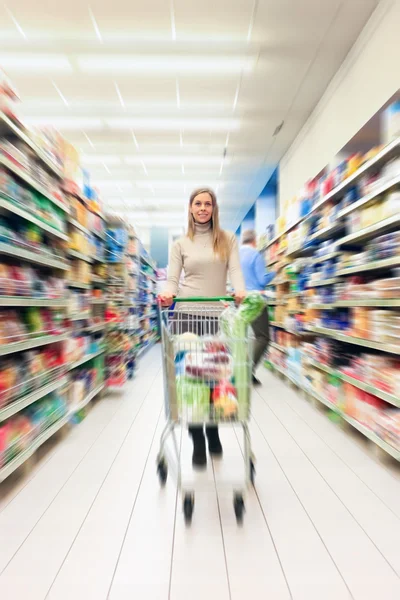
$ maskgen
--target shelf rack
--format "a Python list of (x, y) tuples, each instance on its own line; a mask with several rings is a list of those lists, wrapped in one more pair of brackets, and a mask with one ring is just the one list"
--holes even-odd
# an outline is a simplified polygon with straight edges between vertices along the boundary
[[(354, 213), (370, 205), (381, 195), (399, 186), (400, 182), (400, 173), (391, 173), (390, 177), (379, 177), (379, 170), (391, 159), (400, 156), (400, 137), (380, 150), (372, 159), (365, 162), (358, 170), (315, 203), (310, 213), (292, 223), (265, 246), (267, 253), (267, 264), (291, 262), (303, 256), (306, 260), (300, 263), (300, 270), (303, 266), (321, 264), (329, 260), (339, 260), (344, 251), (363, 248), (364, 243), (386, 233), (398, 231), (400, 224), (400, 216), (395, 214), (369, 226), (352, 231), (345, 232), (347, 218)], [(304, 307), (306, 311), (311, 310), (331, 311), (363, 307), (394, 308), (400, 306), (400, 298), (381, 298), (363, 297), (332, 301), (324, 301), (324, 295), (310, 292), (312, 287), (333, 286), (346, 281), (346, 277), (356, 274), (390, 277), (390, 270), (400, 266), (400, 257), (394, 256), (388, 258), (374, 259), (366, 264), (352, 264), (333, 271), (329, 279), (309, 282), (306, 287), (310, 290), (304, 294)], [(280, 310), (274, 314), (271, 306), (270, 326), (280, 343), (270, 343), (271, 348), (282, 353), (278, 363), (287, 364), (288, 368), (274, 365), (275, 369), (319, 401), (339, 413), (341, 417), (398, 460), (400, 460), (400, 452), (391, 446), (362, 424), (340, 411), (327, 400), (303, 384), (299, 384), (290, 374), (300, 367), (291, 353), (285, 358), (287, 351), (281, 342), (286, 335), (279, 330), (287, 331), (291, 328), (281, 325), (285, 318), (285, 311)], [(334, 221), (327, 227), (318, 231), (307, 239), (307, 245), (296, 246), (283, 237), (304, 221), (316, 217), (321, 208), (332, 201), (337, 204), (348, 190), (367, 174), (376, 175), (375, 183), (356, 202), (337, 211)], [(400, 345), (382, 343), (372, 340), (353, 336), (350, 331), (340, 331), (327, 327), (316, 326), (325, 321), (316, 320), (307, 330), (311, 335), (327, 337), (343, 344), (346, 352), (358, 354), (357, 347), (368, 349), (395, 357), (400, 356)], [(308, 364), (346, 383), (378, 397), (393, 406), (400, 408), (400, 398), (359, 380), (329, 366), (309, 361)], [(319, 249), (319, 244), (322, 240), (332, 238), (331, 251), (323, 255)], [(304, 311), (299, 303), (296, 309), (286, 311), (286, 313), (297, 314)], [(304, 364), (306, 345), (300, 355)], [(283, 256), (276, 251), (286, 248)], [(278, 243), (281, 248), (272, 248), (273, 245)], [(314, 316), (310, 313), (305, 322)]]

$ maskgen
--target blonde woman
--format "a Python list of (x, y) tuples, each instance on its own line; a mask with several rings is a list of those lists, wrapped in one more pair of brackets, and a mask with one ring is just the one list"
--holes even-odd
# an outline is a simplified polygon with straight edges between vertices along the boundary
[[(174, 296), (185, 297), (220, 297), (226, 295), (228, 273), (235, 292), (235, 300), (240, 303), (246, 295), (245, 286), (240, 264), (238, 247), (235, 235), (221, 229), (219, 223), (219, 212), (216, 195), (211, 189), (203, 188), (194, 191), (190, 197), (188, 215), (188, 230), (186, 236), (174, 243), (170, 256), (166, 288), (159, 297), (164, 306), (172, 305)], [(188, 429), (193, 440), (193, 466), (203, 467), (207, 464), (205, 438), (202, 426), (192, 426)], [(214, 333), (218, 325), (217, 320), (212, 318), (205, 319), (182, 319), (181, 323), (185, 328), (179, 332), (191, 331), (199, 335)], [(207, 426), (206, 430), (209, 452), (214, 455), (222, 455), (222, 449), (217, 426)], [(184, 273), (183, 284), (179, 284), (182, 269)]]

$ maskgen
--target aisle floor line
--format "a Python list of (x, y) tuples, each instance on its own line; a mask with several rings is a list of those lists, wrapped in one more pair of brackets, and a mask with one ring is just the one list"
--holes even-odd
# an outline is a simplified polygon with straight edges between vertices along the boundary
[(160, 488), (156, 470), (156, 457), (158, 452), (160, 435), (164, 426), (164, 420), (161, 416), (152, 439), (149, 451), (146, 457), (146, 464), (142, 470), (141, 484), (134, 499), (134, 508), (127, 516), (125, 532), (114, 571), (109, 593), (108, 600), (122, 600), (136, 598), (159, 598), (166, 600), (168, 596), (171, 566), (171, 553), (177, 491), (176, 487), (169, 478), (165, 487)]
[[(99, 432), (97, 428), (93, 433), (93, 437), (81, 428), (77, 436), (66, 439), (65, 443), (61, 443), (52, 457), (34, 476), (30, 481), (28, 486), (24, 486), (3, 511), (0, 516), (0, 533), (4, 527), (2, 535), (6, 536), (9, 529), (8, 546), (0, 546), (0, 575), (27, 538), (51, 504), (91, 451), (120, 409), (123, 401), (120, 402), (118, 407), (106, 421)], [(83, 445), (83, 449), (79, 444), (74, 445), (71, 453), (67, 453), (69, 445), (80, 440)], [(60, 454), (65, 455), (64, 460), (67, 464), (67, 471), (65, 471), (66, 463), (62, 462), (64, 470), (59, 467)], [(30, 508), (29, 515), (24, 514), (24, 507), (28, 504)], [(89, 420), (87, 429), (93, 429), (93, 421)], [(25, 519), (20, 519), (22, 514)], [(25, 497), (29, 494), (29, 499)]]
[(110, 583), (108, 591), (107, 598), (110, 598), (111, 591), (120, 560), (125, 544), (128, 530), (132, 521), (133, 514), (136, 507), (137, 500), (140, 492), (143, 481), (144, 476), (148, 465), (151, 452), (156, 436), (159, 427), (162, 409), (160, 409), (156, 425), (150, 445), (149, 450), (147, 454), (145, 463), (143, 467), (139, 483), (130, 514), (129, 518), (118, 555), (115, 566)]
[[(262, 510), (269, 524), (277, 549), (293, 598), (308, 600), (312, 598), (328, 600), (343, 600), (353, 597), (339, 567), (312, 518), (312, 517), (286, 472), (256, 418), (252, 414), (251, 425), (252, 441), (256, 459), (256, 494)], [(309, 563), (313, 563), (313, 581), (310, 582)], [(267, 475), (265, 482), (263, 476), (265, 471)], [(297, 534), (293, 540), (293, 531)], [(269, 451), (265, 453), (264, 447)]]
[[(66, 551), (67, 547), (62, 548), (62, 543), (66, 544), (71, 533), (65, 516), (73, 522), (82, 517), (79, 512), (85, 509), (85, 502), (89, 502), (97, 487), (100, 483), (108, 464), (112, 459), (112, 451), (116, 452), (120, 445), (120, 441), (129, 425), (129, 415), (133, 413), (132, 418), (139, 412), (149, 387), (149, 383), (144, 381), (144, 390), (133, 400), (125, 400), (115, 415), (91, 449), (91, 453), (86, 455), (72, 475), (59, 491), (36, 524), (26, 537), (23, 544), (8, 562), (8, 566), (3, 572), (0, 582), (0, 591), (5, 587), (9, 590), (14, 589), (15, 593), (24, 594), (25, 586), (29, 588), (29, 600), (36, 598), (42, 600), (48, 589), (48, 581), (62, 551)], [(47, 569), (44, 573), (37, 563), (40, 559), (39, 547), (47, 562)], [(58, 519), (63, 506), (68, 506), (69, 510), (62, 520)], [(77, 504), (75, 496), (78, 488), (81, 495)], [(35, 588), (29, 580), (29, 574), (35, 584)], [(53, 542), (49, 539), (55, 535), (56, 530), (57, 534)], [(53, 526), (48, 523), (53, 519)], [(51, 555), (47, 554), (51, 548)], [(40, 576), (35, 573), (39, 570)]]
[[(395, 538), (400, 538), (400, 523), (396, 515), (391, 511), (386, 509), (385, 504), (358, 478), (354, 476), (349, 468), (309, 426), (291, 408), (286, 401), (272, 404), (264, 397), (266, 392), (262, 391), (260, 395), (265, 404), (278, 420), (340, 501), (345, 507), (398, 577), (400, 573), (400, 558)], [(371, 514), (379, 515), (378, 519), (370, 519)], [(358, 502), (362, 496), (364, 502)]]
[[(281, 462), (287, 474), (297, 486), (312, 511), (312, 518), (322, 535), (354, 596), (369, 598), (368, 594), (377, 593), (377, 585), (385, 581), (387, 589), (392, 595), (386, 597), (397, 598), (400, 593), (400, 583), (396, 574), (387, 560), (381, 553), (363, 529), (356, 521), (349, 510), (327, 483), (296, 441), (292, 437), (285, 427), (263, 401), (259, 399), (261, 405), (257, 402), (253, 403), (253, 413), (258, 418), (264, 417), (265, 425), (270, 441), (275, 439), (275, 443), (279, 446), (284, 439), (285, 443), (281, 451)], [(304, 482), (301, 475), (309, 479), (309, 485), (318, 495), (317, 501), (309, 494), (308, 487), (304, 487)], [(365, 564), (374, 570), (365, 573)], [(295, 462), (299, 463), (297, 469), (292, 469)], [(340, 538), (348, 542), (343, 546)], [(329, 521), (326, 520), (326, 514), (331, 515)], [(353, 568), (348, 569), (351, 563)]]
[[(400, 509), (398, 501), (400, 473), (398, 469), (398, 464), (385, 455), (383, 455), (384, 460), (377, 460), (371, 451), (374, 447), (371, 442), (350, 426), (343, 431), (328, 419), (326, 410), (320, 405), (313, 406), (301, 395), (293, 393), (293, 397), (288, 395), (285, 402), (292, 410), (332, 451), (373, 494), (396, 516), (400, 519)], [(380, 481), (373, 486), (372, 479), (377, 477)], [(316, 411), (316, 407), (322, 409)], [(330, 443), (326, 440), (328, 436)]]
[[(225, 546), (226, 561), (232, 600), (240, 600), (245, 597), (250, 597), (255, 600), (262, 600), (266, 598), (274, 598), (274, 600), (290, 600), (292, 595), (283, 564), (277, 551), (276, 544), (269, 525), (255, 492), (251, 487), (244, 496), (246, 510), (242, 527), (238, 526), (234, 512), (233, 501), (233, 491), (243, 487), (245, 480), (244, 458), (233, 427), (222, 429), (222, 441), (224, 449), (224, 460), (213, 459), (212, 464), (214, 475), (217, 498), (220, 508), (220, 517)], [(241, 471), (240, 486), (235, 481), (235, 475)], [(228, 487), (225, 480), (230, 480), (234, 484)]]
[[(24, 471), (24, 467), (15, 473), (2, 483), (1, 487), (0, 508), (0, 514), (8, 506), (41, 471), (56, 456), (58, 452), (63, 450), (63, 445), (59, 443), (59, 435), (52, 438), (42, 447), (38, 451), (30, 460), (29, 468)], [(72, 425), (70, 430), (67, 434), (72, 442), (76, 437), (81, 438), (86, 436), (86, 429), (92, 427), (92, 420), (90, 425), (86, 419), (81, 424), (80, 422), (79, 427)], [(95, 400), (94, 404), (89, 406), (90, 410), (93, 410), (106, 412), (110, 399), (101, 398)], [(116, 413), (119, 407), (118, 405), (109, 417), (107, 417), (104, 427), (108, 425), (110, 421)], [(139, 377), (151, 366), (149, 365), (142, 365), (143, 370)], [(118, 399), (120, 404), (124, 402), (124, 396)]]
[[(69, 586), (73, 577), (73, 569), (69, 568), (70, 573), (63, 576), (61, 583), (57, 585), (58, 590), (54, 591), (55, 584), (65, 566), (66, 566), (79, 537), (82, 533), (94, 507), (96, 502), (103, 491), (105, 485), (110, 476), (111, 472), (120, 456), (134, 427), (138, 418), (143, 415), (142, 409), (152, 391), (153, 383), (142, 404), (139, 411), (135, 416), (107, 472), (78, 530), (75, 535), (73, 540), (60, 566), (56, 573), (45, 598), (59, 598), (61, 589), (70, 597), (73, 594), (76, 599), (77, 593), (81, 594), (80, 590), (72, 589)], [(92, 555), (88, 561), (94, 561)], [(86, 568), (90, 568), (89, 563)]]

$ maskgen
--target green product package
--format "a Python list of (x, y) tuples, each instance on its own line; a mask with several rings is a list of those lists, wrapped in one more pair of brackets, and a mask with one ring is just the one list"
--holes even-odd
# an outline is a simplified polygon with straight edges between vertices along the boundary
[(221, 329), (227, 338), (233, 360), (234, 367), (233, 371), (240, 416), (246, 411), (249, 405), (249, 383), (250, 371), (249, 364), (251, 360), (249, 350), (247, 330), (249, 325), (260, 316), (266, 305), (264, 298), (259, 293), (250, 293), (245, 299), (237, 311), (231, 307), (227, 308), (221, 316)]
[(185, 377), (178, 377), (176, 381), (177, 392), (177, 396), (179, 411), (188, 421), (202, 421), (207, 419), (209, 415), (210, 403), (210, 388), (205, 384), (193, 381)]

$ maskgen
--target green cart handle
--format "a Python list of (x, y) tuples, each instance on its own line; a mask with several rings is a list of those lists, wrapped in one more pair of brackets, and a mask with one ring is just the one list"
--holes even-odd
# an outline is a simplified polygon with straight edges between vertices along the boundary
[(191, 297), (185, 298), (179, 297), (175, 297), (174, 300), (175, 303), (184, 302), (186, 303), (191, 302), (216, 302), (220, 301), (227, 302), (235, 302), (235, 298), (231, 296), (225, 296), (221, 297)]

